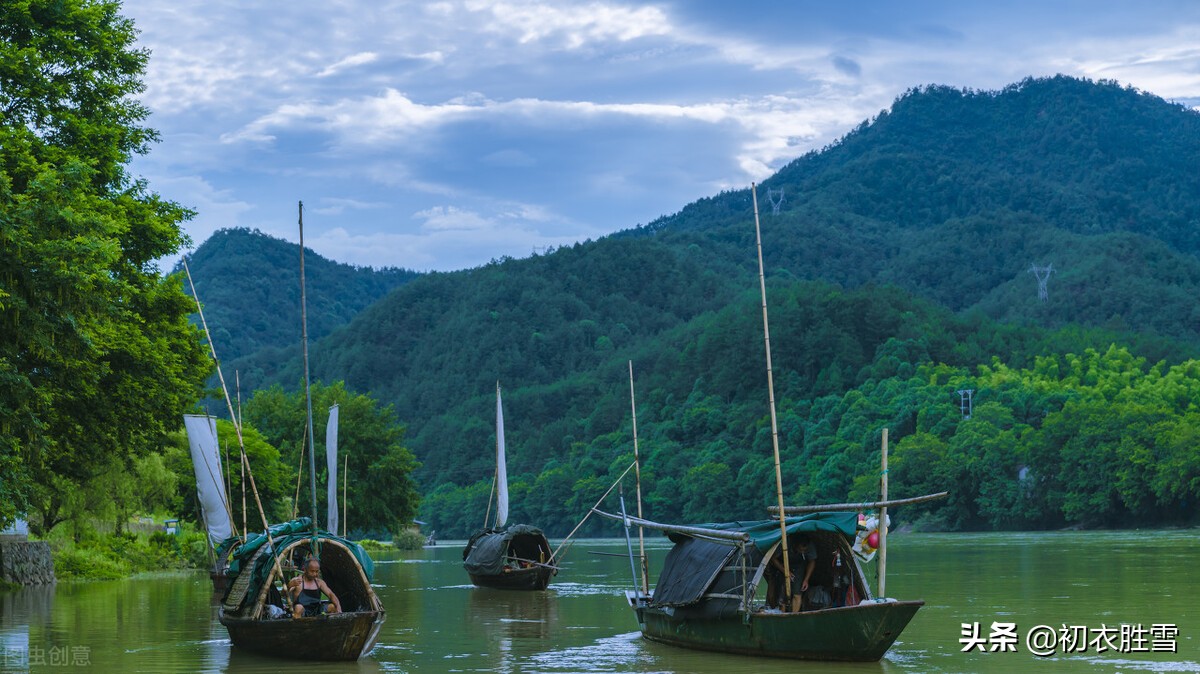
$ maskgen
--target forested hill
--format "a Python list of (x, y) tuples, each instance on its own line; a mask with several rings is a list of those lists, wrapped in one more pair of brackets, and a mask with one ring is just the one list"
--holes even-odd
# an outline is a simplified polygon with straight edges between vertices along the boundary
[[(999, 92), (966, 92), (936, 86), (914, 90), (839, 142), (796, 160), (760, 186), (786, 495), (798, 503), (868, 497), (877, 481), (878, 431), (890, 426), (897, 455), (897, 494), (928, 487), (955, 491), (951, 502), (910, 511), (946, 527), (1042, 527), (1076, 523), (1115, 525), (1139, 517), (1182, 518), (1200, 491), (1200, 458), (1185, 438), (1197, 369), (1183, 362), (1200, 342), (1200, 258), (1196, 228), (1200, 222), (1200, 115), (1146, 94), (1109, 84), (1058, 78), (1025, 81)], [(514, 520), (531, 519), (557, 534), (565, 533), (632, 457), (627, 361), (636, 368), (646, 496), (656, 520), (756, 517), (772, 492), (753, 221), (749, 189), (701, 200), (643, 227), (525, 259), (499, 261), (473, 270), (425, 275), (397, 289), (313, 346), (314, 375), (393, 403), (422, 466), (423, 518), (448, 535), (466, 533), (482, 519), (491, 477), (495, 381), (504, 384)], [(1144, 426), (1169, 436), (1122, 446), (1120, 434), (1089, 439), (1088, 453), (1068, 453), (1087, 414), (1123, 419), (1110, 429)], [(1143, 466), (1121, 483), (1080, 481), (1102, 457)], [(955, 390), (974, 389), (981, 412), (965, 420)], [(300, 371), (294, 361), (271, 370), (276, 380), (294, 386)], [(1054, 267), (1042, 302), (1031, 265)], [(1175, 454), (1164, 458), (1129, 455), (1148, 443)], [(784, 202), (774, 215), (767, 191), (783, 189)], [(1164, 377), (1177, 383), (1149, 395)], [(1141, 397), (1122, 398), (1136, 383)]]
[[(299, 246), (243, 227), (218, 230), (189, 256), (188, 264), (211, 331), (218, 356), (226, 363), (240, 363), (244, 356), (255, 353), (256, 371), (260, 371), (263, 360), (278, 361), (281, 353), (290, 353), (300, 342)], [(378, 270), (334, 262), (308, 250), (305, 262), (310, 339), (318, 339), (347, 322), (360, 311), (392, 290), (418, 276), (417, 272), (393, 268)], [(262, 380), (253, 372), (245, 380), (252, 386)]]
[[(760, 186), (760, 209), (766, 214), (764, 237), (774, 237), (764, 251), (769, 266), (803, 278), (819, 278), (855, 287), (867, 282), (895, 284), (956, 310), (979, 308), (992, 317), (1051, 325), (1082, 324), (1147, 329), (1193, 341), (1200, 333), (1200, 306), (1195, 301), (1200, 284), (1200, 150), (1200, 113), (1135, 90), (1060, 76), (1022, 81), (997, 92), (975, 92), (935, 86), (911, 90), (886, 111), (826, 149), (798, 158)], [(745, 222), (750, 205), (749, 189), (706, 198), (640, 230), (674, 243), (700, 239), (732, 259), (752, 243)], [(1053, 265), (1046, 304), (1037, 302), (1037, 283), (1029, 268)], [(770, 190), (783, 190), (781, 213), (775, 217), (765, 195)]]

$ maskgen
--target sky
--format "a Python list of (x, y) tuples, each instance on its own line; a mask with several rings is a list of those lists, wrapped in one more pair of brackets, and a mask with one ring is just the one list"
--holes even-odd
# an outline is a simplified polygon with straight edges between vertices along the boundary
[(197, 212), (184, 227), (196, 247), (221, 227), (247, 227), (294, 242), (299, 240), (297, 204), (303, 200), (305, 246), (330, 259), (355, 265), (444, 271), (474, 267), (505, 256), (519, 258), (651, 222), (704, 197), (762, 180), (809, 150), (818, 150), (891, 105), (906, 90), (931, 83), (991, 91), (1030, 76), (1067, 75), (1117, 81), (1193, 107), (1200, 106), (1200, 3), (1187, 1), (870, 2), (694, 0), (652, 3), (556, 0), (539, 2), (332, 0), (273, 3), (238, 0), (125, 0), (122, 12), (140, 29), (139, 45), (151, 51), (142, 98), (162, 139), (130, 166), (156, 192)]

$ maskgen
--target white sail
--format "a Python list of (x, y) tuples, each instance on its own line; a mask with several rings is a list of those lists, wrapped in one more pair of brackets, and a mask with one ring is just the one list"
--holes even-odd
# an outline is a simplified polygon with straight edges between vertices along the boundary
[(205, 415), (184, 415), (185, 429), (187, 433), (200, 502), (210, 544), (214, 547), (232, 534), (218, 443), (215, 418)]
[(497, 474), (496, 478), (497, 488), (497, 511), (496, 528), (503, 527), (507, 520), (509, 507), (509, 500), (506, 470), (504, 428), (500, 387), (497, 383), (497, 420), (496, 424), (497, 442)]
[(328, 473), (327, 496), (328, 509), (327, 514), (327, 530), (334, 534), (338, 534), (339, 519), (337, 495), (338, 474), (337, 447), (338, 415), (338, 405), (330, 407), (326, 436), (327, 462)]

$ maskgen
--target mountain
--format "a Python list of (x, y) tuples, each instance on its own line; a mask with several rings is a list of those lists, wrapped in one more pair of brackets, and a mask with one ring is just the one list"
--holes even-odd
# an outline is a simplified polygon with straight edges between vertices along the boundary
[[(301, 340), (299, 269), (299, 246), (245, 227), (218, 230), (189, 256), (189, 267), (219, 358), (231, 368), (243, 366), (242, 385), (251, 390), (266, 379), (263, 373), (264, 364), (294, 358)], [(322, 338), (395, 288), (419, 276), (416, 272), (396, 268), (374, 269), (334, 262), (308, 250), (305, 257), (305, 269), (310, 341)]]
[[(969, 458), (955, 389), (979, 387), (980, 402), (1004, 400), (1004, 414), (978, 415), (1003, 435), (1028, 427), (1027, 442), (1042, 438), (1042, 424), (1069, 407), (1080, 368), (1108, 368), (1129, 381), (1156, 374), (1147, 362), (1185, 360), (1200, 343), (1200, 237), (1200, 114), (1148, 94), (1113, 84), (1057, 77), (1030, 79), (992, 93), (933, 86), (914, 89), (835, 144), (792, 161), (760, 186), (759, 197), (771, 314), (776, 386), (789, 497), (841, 500), (870, 486), (873, 424), (888, 425), (899, 448), (928, 436)], [(514, 512), (564, 534), (631, 457), (627, 361), (635, 362), (647, 497), (658, 519), (756, 516), (767, 495), (769, 445), (752, 199), (749, 189), (720, 193), (642, 227), (524, 259), (507, 259), (467, 271), (424, 275), (398, 287), (313, 345), (313, 375), (393, 403), (423, 466), (424, 518), (445, 534), (467, 532), (484, 512), (491, 467), (491, 397), (497, 379), (504, 385)], [(972, 467), (951, 475), (962, 496), (930, 516), (947, 527), (1052, 526), (1078, 521), (1084, 511), (1049, 497), (1036, 512), (1014, 501), (998, 507), (997, 488), (1020, 494), (1017, 475), (1051, 470), (1053, 447), (1019, 445), (986, 471), (1008, 481), (983, 491)], [(296, 363), (278, 353), (248, 357), (285, 386), (297, 381)], [(1033, 266), (1054, 266), (1041, 302)], [(1190, 494), (1185, 487), (1154, 497), (1168, 509)], [(1138, 510), (1123, 504), (1097, 521), (1112, 525)], [(979, 377), (1000, 368), (1037, 368), (1037, 374)], [(768, 205), (767, 190), (783, 190), (779, 214)], [(1010, 465), (1023, 451), (1041, 462)]]
[[(910, 90), (888, 109), (831, 146), (791, 162), (760, 187), (784, 191), (780, 216), (766, 216), (764, 237), (774, 230), (776, 239), (763, 250), (769, 266), (786, 269), (799, 278), (819, 278), (853, 287), (869, 282), (898, 285), (960, 312), (977, 309), (995, 318), (1049, 325), (1127, 325), (1189, 340), (1198, 337), (1200, 314), (1193, 299), (1200, 286), (1200, 182), (1191, 178), (1200, 172), (1200, 113), (1132, 89), (1058, 76), (1024, 81), (997, 92), (966, 91), (937, 86)], [(744, 222), (750, 199), (745, 189), (705, 199), (644, 228), (662, 238), (682, 242), (697, 235), (731, 255), (752, 243)], [(1037, 284), (1030, 267), (1053, 265), (1047, 304), (1037, 302)]]

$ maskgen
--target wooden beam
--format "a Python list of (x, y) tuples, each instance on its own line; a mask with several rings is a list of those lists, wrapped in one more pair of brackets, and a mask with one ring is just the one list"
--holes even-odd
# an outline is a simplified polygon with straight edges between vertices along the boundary
[[(849, 503), (803, 506), (785, 506), (784, 511), (786, 515), (802, 514), (820, 512), (868, 510), (894, 506), (912, 504), (936, 500), (947, 497), (950, 492), (941, 492), (939, 493), (904, 499), (858, 503)], [(769, 506), (768, 511), (773, 515), (777, 515), (779, 508), (775, 506)]]
[[(695, 527), (657, 523), (632, 516), (628, 516), (628, 520), (632, 525), (701, 538), (711, 539), (731, 543), (744, 543), (750, 540), (749, 535), (744, 532), (736, 532), (708, 529), (700, 527)], [(616, 514), (612, 514), (593, 508), (593, 512), (600, 516), (617, 521), (622, 521), (622, 517)]]

